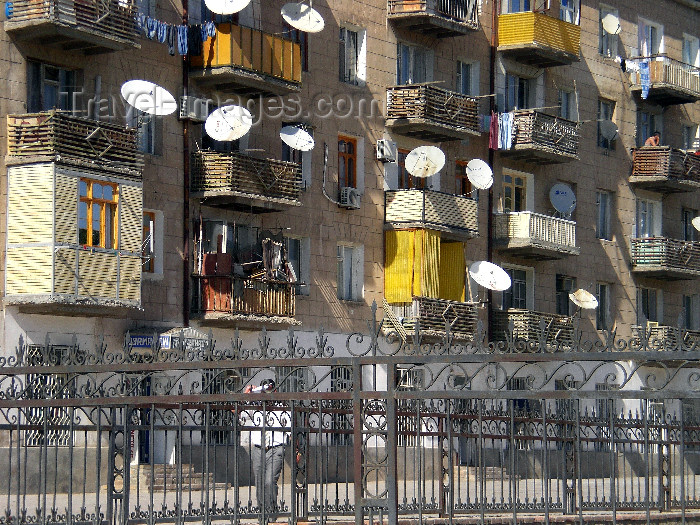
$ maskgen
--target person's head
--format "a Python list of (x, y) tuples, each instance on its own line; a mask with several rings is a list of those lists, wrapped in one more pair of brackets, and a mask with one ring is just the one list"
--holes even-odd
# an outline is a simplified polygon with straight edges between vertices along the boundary
[(652, 135), (657, 138), (660, 138), (660, 131), (656, 130), (655, 130)]
[(273, 391), (275, 387), (275, 383), (274, 380), (270, 379), (266, 379), (262, 381), (260, 385), (262, 389), (262, 391), (267, 392)]

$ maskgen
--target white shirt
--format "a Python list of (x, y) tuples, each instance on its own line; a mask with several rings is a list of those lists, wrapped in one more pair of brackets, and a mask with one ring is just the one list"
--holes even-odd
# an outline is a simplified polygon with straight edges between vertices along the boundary
[(250, 444), (260, 446), (270, 447), (284, 445), (288, 444), (290, 437), (290, 432), (281, 429), (289, 429), (291, 426), (291, 413), (286, 410), (268, 410), (264, 412), (260, 409), (253, 410), (249, 409), (244, 412), (241, 416), (242, 423), (247, 426), (255, 426), (261, 430), (250, 430)]

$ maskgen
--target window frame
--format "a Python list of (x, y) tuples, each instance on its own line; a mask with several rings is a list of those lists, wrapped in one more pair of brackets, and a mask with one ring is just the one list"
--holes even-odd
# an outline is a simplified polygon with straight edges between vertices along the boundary
[[(663, 313), (663, 292), (659, 289), (647, 287), (637, 287), (637, 321), (640, 326), (645, 318), (648, 322), (656, 322), (662, 325)], [(653, 311), (649, 310), (653, 306)], [(645, 306), (648, 311), (645, 312)]]
[(598, 121), (597, 132), (597, 146), (609, 150), (614, 150), (617, 140), (615, 139), (608, 139), (602, 136), (601, 131), (601, 122), (604, 120), (609, 120), (614, 122), (614, 118), (616, 105), (615, 101), (609, 99), (599, 98), (598, 102), (597, 123)]
[(647, 109), (638, 109), (637, 114), (637, 135), (636, 139), (637, 147), (642, 147), (648, 137), (650, 137), (655, 131), (659, 131), (663, 137), (663, 114), (654, 112)]
[[(611, 223), (611, 214), (613, 193), (607, 190), (597, 189), (596, 194), (596, 238), (603, 240), (612, 240)], [(606, 205), (603, 209), (602, 204), (602, 200), (606, 200)], [(602, 199), (603, 195), (606, 199)]]
[(555, 276), (555, 299), (556, 313), (559, 315), (564, 315), (569, 316), (573, 315), (574, 306), (568, 295), (576, 290), (576, 277), (557, 273)]
[[(81, 83), (81, 70), (63, 67), (35, 60), (27, 60), (27, 111), (32, 113), (50, 110), (54, 108), (67, 111), (74, 111), (74, 95), (80, 92), (78, 88)], [(56, 88), (56, 105), (51, 106), (47, 105), (46, 88), (49, 84)], [(57, 81), (47, 80), (47, 72), (49, 68), (57, 70)]]
[(598, 302), (598, 307), (596, 310), (596, 330), (605, 330), (610, 329), (611, 311), (610, 299), (611, 297), (611, 284), (606, 282), (596, 282), (596, 298)]
[[(142, 229), (142, 251), (141, 255), (142, 259), (142, 272), (153, 274), (155, 273), (155, 235), (156, 213), (153, 211), (143, 210)], [(147, 216), (149, 220), (149, 224), (147, 226), (146, 222)]]
[[(505, 73), (504, 103), (507, 111), (512, 111), (516, 109), (528, 109), (534, 105), (537, 92), (536, 78), (526, 77), (510, 72)], [(522, 106), (519, 104), (523, 102)]]
[[(358, 159), (358, 153), (357, 148), (358, 139), (347, 135), (339, 134), (338, 137), (338, 184), (339, 188), (347, 187), (358, 188), (358, 183), (357, 179), (358, 171), (357, 163)], [(347, 144), (352, 144), (353, 148), (353, 153), (344, 152), (346, 151), (341, 152), (340, 145), (341, 141)], [(345, 168), (341, 178), (341, 158), (344, 159), (343, 164)], [(352, 160), (352, 169), (347, 169), (350, 165), (349, 160)]]
[(637, 195), (635, 201), (635, 238), (648, 238), (661, 236), (661, 223), (663, 210), (661, 201), (654, 198), (647, 197), (643, 195)]
[(692, 223), (692, 219), (698, 216), (698, 210), (686, 207), (681, 207), (681, 223), (683, 236), (682, 240), (689, 241), (697, 241), (700, 236), (695, 228)]
[(693, 35), (683, 33), (682, 48), (682, 62), (695, 67), (700, 67), (700, 39)]
[[(85, 247), (102, 248), (109, 250), (119, 250), (119, 184), (111, 182), (81, 177), (79, 181), (78, 202), (78, 242)], [(112, 199), (97, 198), (93, 197), (93, 184), (112, 187)], [(95, 231), (93, 227), (93, 221), (94, 217), (93, 206), (96, 204), (100, 206), (99, 231), (99, 235), (100, 241), (95, 245), (93, 236)], [(86, 204), (86, 227), (85, 242), (81, 242), (80, 235), (81, 207), (82, 202)], [(111, 209), (111, 246), (106, 246), (107, 242), (106, 233), (107, 223), (107, 208)], [(86, 183), (86, 195), (81, 194), (80, 186), (82, 182)]]
[[(360, 245), (348, 243), (338, 243), (336, 255), (337, 261), (337, 271), (336, 275), (337, 291), (337, 298), (342, 301), (360, 302), (363, 297), (363, 251)], [(349, 278), (345, 279), (349, 270)]]
[(467, 165), (469, 161), (465, 160), (458, 160), (455, 161), (455, 194), (470, 198), (478, 202), (479, 193), (477, 189), (473, 187), (471, 182), (468, 178), (467, 173)]
[[(432, 66), (433, 60), (432, 55), (432, 51), (426, 47), (398, 41), (397, 46), (396, 71), (396, 85), (405, 85), (429, 82), (432, 80)], [(418, 74), (420, 73), (416, 60), (417, 52), (423, 56), (423, 64), (424, 68), (422, 74), (424, 78), (420, 78)], [(406, 60), (406, 64), (404, 66), (404, 60)], [(403, 70), (407, 67), (408, 71)]]
[(559, 109), (559, 117), (572, 121), (577, 121), (578, 119), (577, 109), (575, 104), (576, 100), (576, 95), (575, 91), (567, 89), (559, 89), (558, 93)]
[(603, 28), (602, 21), (606, 15), (611, 14), (619, 18), (619, 12), (616, 8), (606, 5), (601, 4), (599, 7), (599, 36), (598, 53), (605, 57), (613, 57), (617, 56), (619, 37), (619, 35), (607, 33)]
[[(648, 57), (663, 54), (665, 48), (664, 25), (642, 17), (638, 17), (638, 52), (640, 57)], [(658, 34), (658, 42), (655, 42), (652, 32), (647, 32), (647, 28), (654, 29)]]
[[(514, 213), (526, 211), (528, 210), (528, 200), (527, 196), (528, 186), (528, 182), (527, 177), (523, 174), (519, 174), (508, 172), (504, 172), (502, 176), (502, 182), (501, 187), (503, 199), (503, 209), (504, 213)], [(512, 201), (519, 200), (521, 201), (520, 208), (515, 210), (512, 204), (508, 206), (507, 202), (508, 198)], [(506, 194), (506, 189), (512, 189), (512, 194), (510, 198)], [(517, 185), (518, 178), (522, 180), (522, 185)], [(521, 198), (517, 199), (518, 191), (519, 187), (520, 197)]]

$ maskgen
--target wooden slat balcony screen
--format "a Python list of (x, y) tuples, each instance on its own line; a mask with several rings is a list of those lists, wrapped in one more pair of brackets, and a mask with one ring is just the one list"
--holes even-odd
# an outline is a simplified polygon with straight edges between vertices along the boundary
[(196, 309), (202, 313), (219, 313), (235, 315), (252, 315), (293, 317), (295, 313), (295, 288), (296, 284), (285, 281), (269, 280), (259, 278), (213, 275), (193, 276), (197, 283), (197, 288), (201, 292)]
[(476, 331), (476, 327), (478, 319), (478, 311), (475, 304), (424, 297), (414, 297), (415, 318), (403, 323), (409, 333), (413, 328), (412, 324), (418, 319), (422, 330), (428, 330), (443, 333), (445, 329), (445, 321), (453, 323), (450, 329), (453, 333), (461, 335), (473, 335)]
[(472, 0), (389, 0), (388, 5), (388, 12), (389, 16), (396, 14), (413, 13), (422, 13), (431, 14), (451, 19), (458, 22), (464, 23), (475, 29), (478, 27), (477, 9), (476, 2)]
[(105, 122), (74, 116), (69, 113), (54, 110), (40, 113), (16, 115), (7, 115), (7, 154), (16, 163), (30, 157), (47, 157), (64, 162), (71, 162), (101, 170), (114, 170), (140, 177), (143, 164), (143, 155), (138, 151), (136, 130)]
[(650, 237), (648, 238), (631, 238), (631, 250), (632, 264), (638, 268), (651, 267), (660, 267), (668, 269), (679, 270), (696, 275), (700, 275), (700, 241), (687, 241), (672, 239), (664, 237)]
[(456, 231), (465, 233), (471, 236), (478, 234), (477, 212), (478, 204), (475, 200), (469, 197), (427, 190), (415, 189), (395, 190), (385, 192), (385, 223), (400, 226), (424, 227), (441, 231)]
[(569, 157), (573, 159), (578, 159), (579, 136), (579, 123), (533, 110), (516, 110), (514, 115), (512, 148), (516, 150), (532, 149), (558, 156)]
[[(680, 342), (682, 346), (691, 348), (695, 345), (700, 345), (700, 330), (683, 330), (679, 331), (677, 327), (658, 325), (655, 323), (649, 323), (647, 326), (647, 334), (651, 340), (665, 343), (657, 349), (661, 351), (668, 349), (672, 350), (676, 348)], [(644, 330), (641, 326), (636, 328), (640, 330)]]
[(458, 132), (480, 135), (478, 116), (478, 103), (476, 98), (464, 95), (430, 84), (410, 84), (406, 85), (387, 87), (387, 120), (394, 119), (417, 119)]
[[(662, 84), (674, 87), (689, 94), (696, 99), (700, 99), (700, 67), (694, 66), (671, 58), (663, 54), (658, 54), (645, 57), (636, 57), (628, 60), (628, 62), (639, 63), (645, 61), (649, 61), (649, 74), (650, 88), (653, 89), (655, 84)], [(631, 71), (630, 75), (631, 85), (631, 89), (641, 89), (641, 79), (639, 71)]]
[(554, 344), (558, 342), (568, 343), (572, 341), (573, 335), (573, 325), (571, 317), (557, 314), (539, 312), (523, 309), (509, 309), (507, 310), (493, 310), (492, 315), (492, 331), (494, 339), (503, 341), (506, 333), (510, 333), (509, 328), (509, 322), (512, 321), (514, 325), (514, 337), (528, 341), (538, 341), (541, 325), (547, 329), (547, 344)]
[(192, 165), (192, 174), (191, 191), (196, 192), (231, 192), (249, 195), (290, 200), (294, 201), (298, 200), (301, 190), (301, 167), (298, 163), (267, 159), (260, 159), (238, 153), (223, 153), (207, 151), (200, 151), (193, 154)]
[(545, 243), (570, 248), (576, 248), (576, 222), (569, 220), (527, 211), (498, 214), (494, 214), (494, 238), (498, 240), (524, 239), (533, 242)]
[(667, 146), (645, 147), (632, 149), (632, 182), (642, 182), (646, 179), (653, 179), (661, 177), (700, 184), (700, 156)]
[(523, 12), (503, 14), (499, 15), (498, 26), (498, 47), (514, 47), (526, 45), (549, 49), (573, 56), (578, 57), (580, 48), (580, 26), (540, 13), (527, 11)]

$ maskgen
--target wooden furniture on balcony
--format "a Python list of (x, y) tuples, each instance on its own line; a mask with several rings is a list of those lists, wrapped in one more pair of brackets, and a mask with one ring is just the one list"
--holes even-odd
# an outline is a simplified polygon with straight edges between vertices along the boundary
[(480, 135), (478, 117), (478, 106), (477, 99), (441, 88), (433, 84), (422, 83), (387, 87), (387, 111), (386, 126), (399, 134), (436, 142), (464, 139), (470, 135)]
[(201, 85), (216, 89), (226, 93), (234, 93), (248, 95), (281, 95), (299, 91), (301, 86), (301, 72), (302, 64), (301, 49), (299, 44), (276, 35), (249, 28), (231, 24), (219, 23), (216, 27), (216, 36), (205, 42), (202, 56), (193, 56), (190, 63), (191, 67), (190, 77)]
[(524, 258), (534, 258), (540, 260), (552, 260), (580, 254), (580, 248), (576, 246), (576, 222), (527, 211), (498, 214), (494, 214), (494, 248)]
[(571, 344), (573, 337), (573, 325), (571, 317), (557, 314), (546, 313), (523, 309), (510, 309), (506, 310), (493, 310), (492, 315), (492, 335), (495, 340), (506, 340), (506, 334), (510, 334), (509, 322), (513, 321), (513, 336), (517, 339), (535, 343), (539, 341), (542, 333), (546, 334), (547, 344), (554, 345), (558, 343)]
[(414, 189), (394, 190), (385, 192), (385, 229), (425, 228), (446, 233), (450, 237), (460, 240), (472, 238), (478, 236), (478, 223), (477, 218), (478, 204), (473, 198), (428, 190)]
[(130, 0), (13, 0), (13, 15), (4, 21), (5, 31), (20, 40), (29, 40), (43, 46), (59, 47), (66, 50), (81, 51), (90, 54), (102, 53), (140, 47), (136, 39), (135, 16), (137, 12), (135, 2)]
[(666, 146), (646, 147), (632, 149), (632, 171), (629, 182), (640, 188), (661, 193), (670, 193), (692, 191), (700, 189), (700, 155), (696, 155), (691, 152), (687, 152)]
[(567, 162), (578, 159), (579, 133), (579, 123), (534, 110), (515, 110), (512, 134), (512, 145), (510, 150), (501, 150), (501, 154), (517, 160), (522, 160), (538, 164), (550, 164)]
[(663, 237), (650, 237), (648, 238), (637, 238), (631, 239), (631, 257), (632, 271), (651, 277), (666, 280), (677, 280), (692, 279), (700, 277), (700, 241), (686, 241), (671, 239)]
[(641, 62), (649, 62), (649, 88), (646, 100), (663, 106), (690, 103), (700, 100), (700, 67), (690, 65), (668, 57), (664, 54), (645, 57), (638, 57), (627, 60), (627, 64), (637, 64), (630, 74), (631, 91), (641, 93), (642, 89), (641, 75), (638, 69)]
[(383, 306), (387, 322), (387, 331), (394, 331), (403, 341), (411, 341), (414, 335), (416, 324), (420, 326), (421, 337), (444, 337), (446, 321), (450, 326), (450, 332), (456, 338), (462, 340), (473, 340), (476, 331), (478, 319), (478, 309), (476, 304), (425, 297), (414, 297), (411, 307), (411, 315), (406, 317), (396, 315), (395, 308), (384, 300)]
[(478, 15), (477, 2), (473, 0), (388, 0), (388, 19), (396, 26), (414, 33), (426, 34), (438, 38), (452, 37), (467, 34), (478, 28)]
[(498, 16), (498, 49), (503, 55), (522, 63), (539, 67), (547, 67), (567, 65), (579, 60), (580, 42), (580, 26), (540, 13), (528, 11), (524, 12), (503, 14)]
[(197, 151), (192, 158), (192, 168), (191, 191), (194, 198), (206, 199), (208, 203), (254, 213), (259, 213), (284, 210), (291, 206), (301, 206), (299, 198), (301, 191), (301, 166), (297, 163), (268, 159), (261, 159), (238, 153), (223, 153), (208, 151)]

